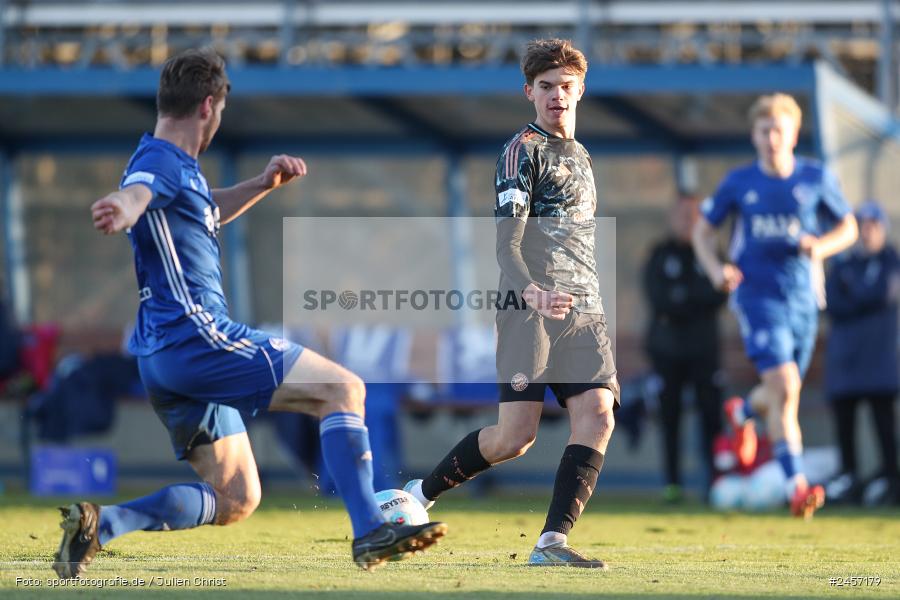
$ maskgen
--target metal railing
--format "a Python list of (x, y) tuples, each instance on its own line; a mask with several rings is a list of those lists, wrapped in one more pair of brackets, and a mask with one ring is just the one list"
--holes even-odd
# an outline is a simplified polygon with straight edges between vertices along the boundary
[[(882, 51), (883, 43), (895, 47), (892, 37), (884, 35), (885, 15), (891, 15), (894, 0), (815, 0), (787, 2), (767, 0), (720, 2), (699, 1), (607, 0), (453, 2), (276, 0), (258, 2), (84, 1), (0, 0), (0, 67), (33, 68), (51, 65), (78, 68), (105, 66), (121, 69), (160, 64), (171, 54), (187, 47), (212, 44), (234, 65), (267, 64), (288, 67), (298, 65), (491, 65), (516, 63), (527, 40), (551, 34), (571, 38), (586, 50), (592, 62), (605, 64), (678, 63), (717, 64), (824, 59), (868, 89), (874, 89), (879, 56), (894, 56)], [(893, 71), (881, 64), (882, 79)]]

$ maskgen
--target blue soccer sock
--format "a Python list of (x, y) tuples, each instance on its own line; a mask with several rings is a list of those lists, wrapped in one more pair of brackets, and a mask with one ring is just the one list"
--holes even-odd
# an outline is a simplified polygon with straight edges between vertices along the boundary
[(322, 419), (320, 426), (320, 436), (324, 461), (350, 516), (354, 538), (360, 538), (386, 522), (374, 497), (372, 457), (368, 436), (368, 431), (361, 416), (354, 413), (333, 413)]
[(150, 495), (118, 505), (101, 506), (98, 529), (100, 545), (104, 545), (116, 537), (135, 530), (158, 531), (189, 529), (202, 525), (213, 523), (216, 515), (216, 501), (214, 489), (208, 483), (193, 483), (167, 486)]
[(796, 487), (798, 476), (804, 476), (804, 468), (802, 456), (802, 446), (799, 444), (791, 443), (786, 440), (780, 440), (775, 443), (773, 448), (775, 457), (784, 472), (786, 479), (786, 493), (789, 499), (793, 496)]

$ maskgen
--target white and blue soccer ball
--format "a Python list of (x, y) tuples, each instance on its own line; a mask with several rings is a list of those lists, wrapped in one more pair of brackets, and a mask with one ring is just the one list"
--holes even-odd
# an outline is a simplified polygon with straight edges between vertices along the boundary
[(744, 501), (744, 507), (751, 511), (761, 511), (770, 510), (782, 507), (786, 501), (786, 479), (782, 469), (776, 461), (770, 461), (755, 470), (749, 478)]
[(376, 493), (375, 498), (385, 519), (392, 523), (410, 525), (421, 525), (430, 521), (426, 510), (420, 502), (412, 495), (402, 490), (396, 489), (387, 489)]
[(724, 511), (739, 510), (743, 507), (746, 491), (746, 478), (739, 475), (725, 475), (718, 478), (713, 484), (710, 490), (710, 503), (713, 508)]

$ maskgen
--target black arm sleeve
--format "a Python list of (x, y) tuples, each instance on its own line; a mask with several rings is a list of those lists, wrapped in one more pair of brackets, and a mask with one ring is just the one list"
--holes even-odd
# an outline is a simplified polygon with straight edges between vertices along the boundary
[(533, 281), (529, 272), (522, 253), (521, 245), (527, 222), (521, 219), (513, 217), (497, 219), (497, 239), (496, 250), (498, 263), (503, 273), (511, 282), (514, 290), (520, 293)]
[(510, 283), (512, 289), (520, 294), (533, 280), (530, 274), (522, 252), (522, 242), (531, 208), (534, 174), (534, 165), (528, 148), (522, 145), (522, 133), (507, 143), (497, 162), (495, 182), (495, 201), (494, 212), (497, 229), (496, 251), (498, 263), (504, 276)]

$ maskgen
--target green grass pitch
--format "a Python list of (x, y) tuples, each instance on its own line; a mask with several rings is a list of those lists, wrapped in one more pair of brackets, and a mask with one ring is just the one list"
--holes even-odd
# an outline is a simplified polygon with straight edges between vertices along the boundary
[[(246, 522), (225, 528), (207, 527), (182, 532), (130, 534), (111, 543), (85, 575), (85, 584), (54, 590), (50, 561), (59, 541), (58, 514), (52, 503), (15, 495), (0, 498), (0, 595), (137, 598), (192, 596), (241, 599), (297, 597), (347, 599), (529, 599), (562, 598), (578, 600), (604, 596), (621, 598), (900, 597), (900, 511), (825, 508), (811, 523), (790, 518), (783, 512), (751, 515), (712, 513), (697, 505), (669, 508), (650, 500), (596, 497), (569, 538), (573, 545), (610, 563), (606, 573), (579, 569), (533, 569), (524, 564), (542, 524), (547, 497), (517, 497), (474, 500), (450, 493), (430, 514), (450, 524), (450, 535), (434, 550), (401, 563), (389, 564), (372, 574), (360, 571), (350, 562), (349, 522), (338, 503), (280, 494), (265, 497), (261, 509)], [(143, 587), (124, 587), (120, 580), (144, 579)]]

